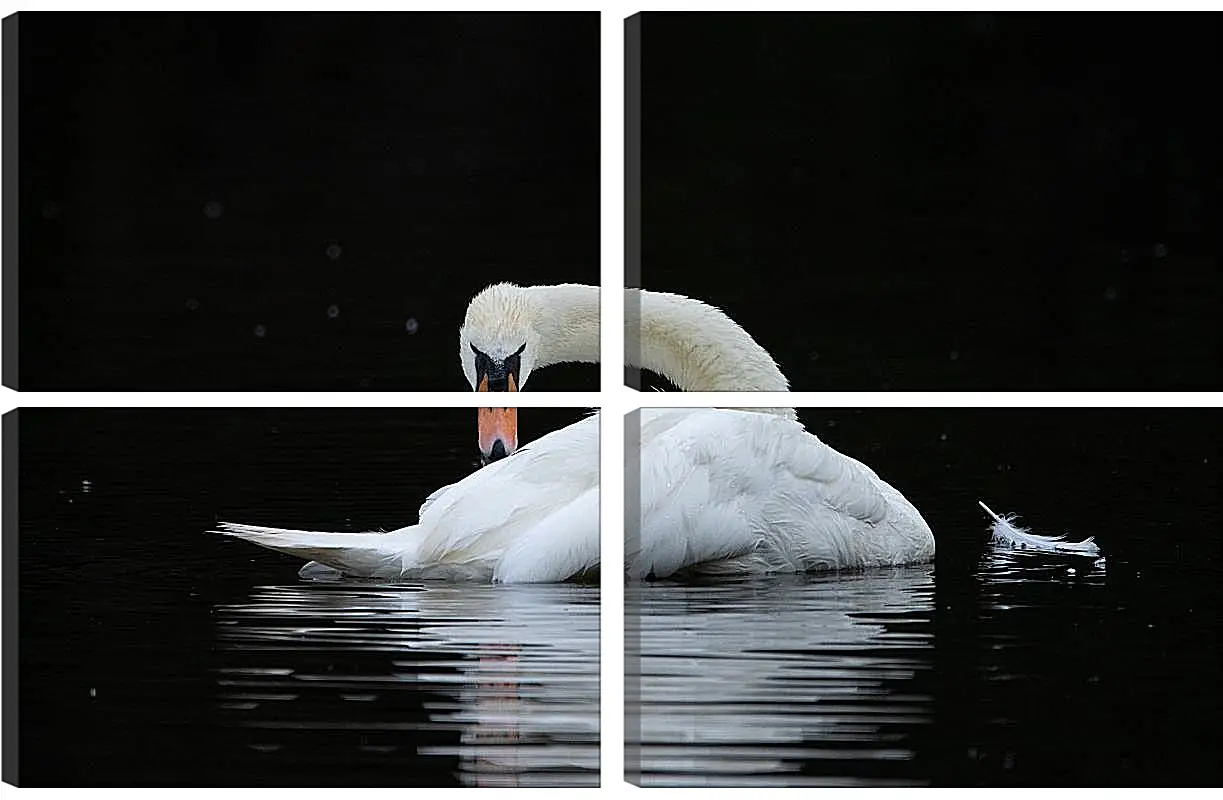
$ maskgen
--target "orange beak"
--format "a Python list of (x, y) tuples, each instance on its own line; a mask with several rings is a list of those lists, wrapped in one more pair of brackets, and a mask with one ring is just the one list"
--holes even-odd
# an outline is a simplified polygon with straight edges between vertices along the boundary
[[(498, 460), (514, 453), (518, 447), (517, 428), (517, 408), (507, 407), (478, 409), (478, 441), (482, 459), (485, 464)], [(508, 391), (517, 392), (516, 382), (512, 374), (508, 379)], [(488, 380), (485, 375), (476, 390), (488, 392)]]

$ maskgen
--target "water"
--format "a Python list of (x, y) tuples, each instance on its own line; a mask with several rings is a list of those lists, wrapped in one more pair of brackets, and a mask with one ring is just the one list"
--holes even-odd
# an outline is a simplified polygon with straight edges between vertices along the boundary
[(1216, 782), (1219, 774), (1207, 741), (1195, 732), (1206, 709), (1217, 704), (1217, 622), (1208, 605), (1187, 603), (1173, 621), (1148, 604), (1132, 603), (1087, 559), (998, 556), (985, 559), (974, 575), (976, 596), (949, 602), (936, 601), (936, 569), (929, 567), (877, 571), (840, 577), (776, 578), (711, 586), (661, 585), (644, 587), (640, 595), (640, 717), (630, 720), (630, 762), (639, 764), (642, 785), (1072, 785), (1193, 784)]
[[(383, 585), (361, 581), (311, 582), (297, 578), (298, 560), (204, 531), (218, 519), (340, 530), (388, 528), (415, 520), (416, 507), (430, 491), (475, 469), (475, 409), (23, 410), (19, 412), (20, 451), (19, 628), (21, 786), (216, 785), (317, 786), (589, 785), (598, 780), (598, 587), (590, 586)], [(519, 424), (525, 441), (582, 416), (571, 410), (522, 410)]]
[[(598, 594), (586, 588), (570, 586), (381, 586), (339, 583), (332, 586), (279, 585), (258, 587), (245, 602), (215, 606), (216, 640), (224, 664), (215, 668), (215, 720), (233, 742), (255, 752), (240, 759), (287, 772), (316, 784), (357, 768), (381, 773), (386, 786), (419, 782), (398, 770), (423, 770), (434, 784), (439, 770), (454, 769), (458, 783), (477, 786), (598, 785)], [(329, 742), (325, 755), (316, 752), (321, 742)]]
[(932, 569), (922, 568), (835, 579), (772, 578), (701, 587), (674, 584), (645, 587), (640, 593), (641, 716), (628, 730), (640, 732), (640, 766), (648, 785), (817, 785), (829, 782), (818, 773), (862, 762), (879, 783), (904, 782), (903, 764), (914, 757), (905, 735), (931, 718), (931, 697), (905, 687), (930, 666), (926, 657), (932, 643), (929, 621), (933, 600)]
[[(698, 583), (663, 581), (629, 588), (628, 649), (626, 695), (631, 699), (625, 769), (646, 786), (964, 785), (1216, 785), (1221, 776), (1209, 729), (1220, 711), (1219, 587), (1221, 530), (1216, 470), (1218, 413), (1208, 409), (1041, 409), (804, 410), (799, 415), (827, 441), (863, 459), (907, 493), (934, 528), (939, 550), (935, 564), (834, 575), (784, 576)], [(1097, 536), (1106, 560), (1001, 550), (988, 545), (987, 520), (975, 504), (979, 496), (998, 510), (1018, 511), (1037, 533)]]

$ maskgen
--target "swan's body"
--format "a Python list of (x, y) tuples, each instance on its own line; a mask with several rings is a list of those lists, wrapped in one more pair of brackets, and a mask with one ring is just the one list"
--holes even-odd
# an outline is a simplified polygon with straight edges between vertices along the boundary
[[(639, 535), (631, 535), (625, 565), (629, 577), (665, 577), (679, 572), (738, 573), (840, 569), (924, 562), (934, 558), (934, 537), (914, 506), (866, 466), (839, 453), (802, 428), (792, 408), (641, 411), (641, 511)], [(421, 508), (419, 524), (387, 533), (318, 533), (222, 524), (222, 531), (270, 548), (313, 560), (351, 575), (381, 578), (427, 577), (522, 582), (560, 581), (598, 566), (598, 420), (595, 416), (550, 434), (431, 496)], [(500, 283), (473, 297), (460, 333), (460, 360), (473, 389), (489, 385), (491, 374), (511, 387), (524, 385), (532, 371), (554, 363), (599, 361), (599, 288), (577, 285), (525, 288)], [(786, 378), (766, 351), (719, 309), (678, 295), (626, 289), (626, 364), (661, 373), (684, 391), (787, 391)]]
[(641, 411), (640, 538), (628, 544), (628, 570), (630, 577), (666, 577), (679, 572), (730, 574), (831, 570), (919, 563), (934, 558), (934, 542), (931, 531), (912, 504), (865, 465), (834, 450), (807, 431), (795, 420), (780, 415), (729, 409), (648, 409)]
[(222, 523), (220, 531), (272, 549), (309, 559), (349, 575), (392, 580), (434, 578), (518, 583), (563, 581), (599, 566), (598, 502), (598, 417), (592, 416), (535, 440), (512, 457), (496, 462), (431, 495), (421, 507), (418, 524), (385, 533), (329, 533), (297, 531)]
[[(932, 531), (912, 504), (865, 465), (834, 450), (802, 427), (793, 408), (642, 410), (640, 417), (640, 529), (629, 538), (625, 564), (630, 577), (665, 577), (681, 572), (729, 574), (831, 570), (917, 563), (933, 560), (935, 548)], [(626, 363), (662, 374), (684, 391), (788, 391), (788, 382), (768, 352), (720, 310), (685, 296), (626, 289)]]

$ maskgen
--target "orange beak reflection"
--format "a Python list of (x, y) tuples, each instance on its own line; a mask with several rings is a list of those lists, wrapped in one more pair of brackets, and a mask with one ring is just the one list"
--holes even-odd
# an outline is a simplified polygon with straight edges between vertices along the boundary
[[(518, 447), (517, 428), (517, 407), (478, 408), (478, 442), (483, 463), (487, 464), (513, 454)], [(476, 391), (488, 392), (488, 377), (483, 376)], [(514, 375), (509, 375), (508, 380), (508, 389), (512, 392), (518, 391)]]

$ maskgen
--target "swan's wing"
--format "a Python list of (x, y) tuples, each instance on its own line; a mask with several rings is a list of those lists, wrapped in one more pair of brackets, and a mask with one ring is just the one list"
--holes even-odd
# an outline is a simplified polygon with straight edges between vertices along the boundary
[[(486, 466), (434, 496), (423, 506), (419, 526), (423, 534), (415, 555), (424, 563), (462, 563), (476, 560), (497, 562), (495, 573), (517, 581), (529, 572), (532, 580), (562, 580), (573, 574), (555, 574), (576, 561), (566, 553), (598, 552), (597, 498), (598, 482), (598, 416), (591, 416), (528, 444), (513, 455)], [(529, 555), (539, 563), (528, 569), (515, 560)], [(577, 524), (585, 513), (588, 524)]]
[(292, 554), (353, 575), (394, 578), (412, 575), (521, 582), (562, 580), (598, 564), (598, 415), (542, 437), (516, 453), (431, 494), (421, 507), (419, 524), (386, 533), (332, 533), (221, 523), (219, 531), (282, 552)]
[(424, 515), (429, 507), (440, 497), (446, 492), (452, 488), (455, 484), (447, 484), (437, 489), (428, 496), (423, 502), (418, 511), (418, 518)]
[(886, 525), (898, 501), (911, 509), (903, 498), (865, 466), (833, 450), (794, 421), (775, 415), (723, 409), (648, 410), (642, 411), (641, 541), (628, 555), (630, 576), (665, 575), (699, 564), (739, 558), (763, 559), (754, 569), (801, 570), (853, 563), (869, 563), (883, 543), (873, 531)]
[(510, 544), (495, 568), (493, 577), (495, 581), (507, 583), (547, 582), (566, 579), (598, 567), (600, 562), (599, 515), (599, 489), (595, 486), (585, 491), (565, 506), (553, 512)]
[[(641, 412), (640, 457), (640, 539), (627, 541), (626, 566), (629, 577), (666, 576), (692, 564), (731, 557), (754, 550), (756, 539), (746, 521), (739, 497), (717, 482), (713, 474), (706, 437), (720, 435), (718, 420), (704, 411), (646, 409)], [(722, 453), (723, 457), (733, 457), (733, 453)]]

